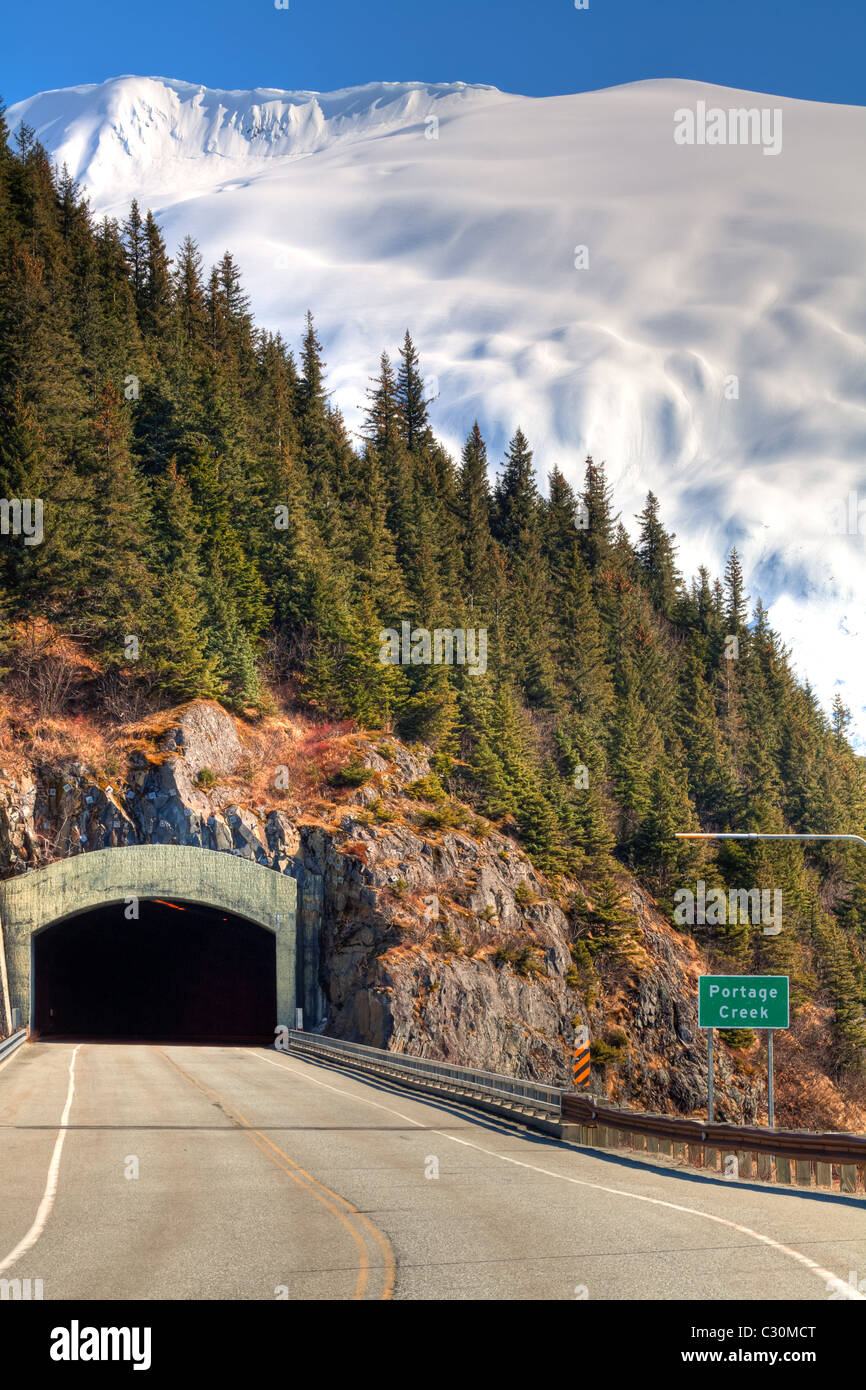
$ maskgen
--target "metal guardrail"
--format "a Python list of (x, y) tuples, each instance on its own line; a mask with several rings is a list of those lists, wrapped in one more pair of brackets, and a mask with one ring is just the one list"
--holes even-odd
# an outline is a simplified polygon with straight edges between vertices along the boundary
[(859, 1192), (866, 1181), (866, 1137), (842, 1133), (818, 1133), (716, 1123), (635, 1111), (598, 1103), (591, 1096), (483, 1070), (408, 1055), (292, 1029), (288, 1033), (291, 1049), (385, 1076), (435, 1085), (464, 1096), (470, 1104), (473, 1097), (537, 1115), (539, 1126), (556, 1133), (578, 1130), (577, 1143), (595, 1148), (612, 1149), (631, 1147), (678, 1158), (692, 1166), (716, 1168), (721, 1155), (735, 1153), (741, 1157), (740, 1176), (751, 1177), (755, 1158), (758, 1178), (803, 1186), (834, 1187), (838, 1182), (842, 1191)]
[(585, 1125), (595, 1125), (686, 1144), (702, 1144), (715, 1149), (740, 1150), (781, 1156), (794, 1159), (853, 1164), (866, 1164), (866, 1137), (838, 1132), (826, 1133), (715, 1123), (627, 1110), (598, 1104), (592, 1098), (563, 1092), (562, 1115), (564, 1121)]
[(0, 1042), (0, 1063), (14, 1052), (27, 1038), (27, 1032), (26, 1027), (18, 1030), (5, 1039)]
[(334, 1059), (338, 1055), (365, 1069), (413, 1079), (438, 1083), (455, 1090), (463, 1090), (484, 1098), (534, 1109), (556, 1120), (560, 1117), (562, 1091), (555, 1087), (440, 1061), (416, 1057), (296, 1030), (289, 1030), (288, 1037), (293, 1048)]

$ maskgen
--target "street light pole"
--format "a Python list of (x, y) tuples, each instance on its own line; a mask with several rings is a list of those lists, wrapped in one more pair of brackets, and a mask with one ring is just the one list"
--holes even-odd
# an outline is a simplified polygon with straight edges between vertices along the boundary
[(776, 840), (841, 840), (856, 841), (866, 846), (866, 838), (853, 834), (774, 833), (752, 832), (677, 832), (675, 838), (715, 839)]

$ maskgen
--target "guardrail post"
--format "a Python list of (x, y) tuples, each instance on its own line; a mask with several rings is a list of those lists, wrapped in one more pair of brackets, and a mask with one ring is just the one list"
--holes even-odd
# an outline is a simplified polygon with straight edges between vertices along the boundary
[(851, 1193), (856, 1192), (857, 1188), (857, 1169), (856, 1165), (849, 1165), (843, 1164), (841, 1167), (841, 1191)]
[(832, 1188), (832, 1164), (816, 1161), (816, 1185), (819, 1187), (828, 1188)]
[(797, 1160), (795, 1165), (796, 1171), (796, 1183), (800, 1186), (811, 1187), (812, 1183), (812, 1167), (811, 1160)]

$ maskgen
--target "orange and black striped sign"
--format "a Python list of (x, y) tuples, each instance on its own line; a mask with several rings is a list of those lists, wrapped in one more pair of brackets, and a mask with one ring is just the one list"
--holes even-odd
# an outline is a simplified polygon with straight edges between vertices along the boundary
[(574, 1084), (576, 1088), (588, 1088), (590, 1083), (591, 1064), (590, 1059), (590, 1049), (588, 1033), (585, 1028), (581, 1028), (577, 1033), (574, 1046)]

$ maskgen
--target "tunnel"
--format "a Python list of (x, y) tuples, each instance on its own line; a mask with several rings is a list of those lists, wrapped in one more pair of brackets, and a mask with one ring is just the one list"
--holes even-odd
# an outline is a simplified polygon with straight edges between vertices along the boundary
[(272, 1042), (277, 1011), (276, 940), (274, 933), (244, 918), (216, 908), (177, 900), (139, 900), (137, 917), (129, 919), (124, 901), (97, 907), (57, 921), (32, 936), (33, 1031), (37, 1036), (119, 1041)]

